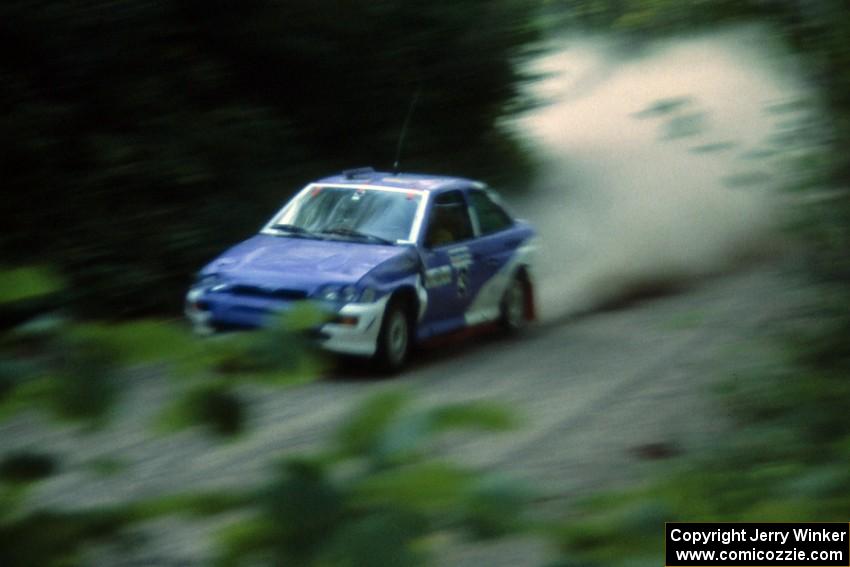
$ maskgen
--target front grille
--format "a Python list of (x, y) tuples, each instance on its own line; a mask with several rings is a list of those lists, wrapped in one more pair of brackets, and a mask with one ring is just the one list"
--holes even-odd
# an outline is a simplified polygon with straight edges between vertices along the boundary
[(290, 301), (306, 299), (308, 294), (305, 290), (282, 289), (267, 288), (256, 286), (240, 284), (231, 286), (228, 290), (230, 294), (240, 296), (260, 297), (264, 298)]

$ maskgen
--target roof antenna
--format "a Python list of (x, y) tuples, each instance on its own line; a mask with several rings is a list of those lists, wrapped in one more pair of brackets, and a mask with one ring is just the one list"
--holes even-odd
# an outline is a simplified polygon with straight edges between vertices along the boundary
[(400, 166), (400, 159), (404, 141), (408, 128), (410, 122), (421, 92), (421, 82), (417, 87), (410, 104), (404, 121), (397, 145), (395, 159), (393, 165), (393, 173), (398, 175)]

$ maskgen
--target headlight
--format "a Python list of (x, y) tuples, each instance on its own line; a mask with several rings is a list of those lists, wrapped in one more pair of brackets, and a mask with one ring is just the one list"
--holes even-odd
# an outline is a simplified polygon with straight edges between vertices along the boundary
[(336, 302), (340, 300), (340, 290), (339, 286), (326, 286), (319, 290), (318, 295), (319, 299), (326, 301), (332, 302)]
[(340, 298), (342, 302), (348, 303), (356, 301), (359, 295), (359, 293), (356, 287), (352, 285), (349, 285), (342, 288), (340, 292)]
[(339, 303), (368, 302), (374, 301), (375, 295), (374, 289), (370, 288), (366, 288), (362, 291), (353, 285), (347, 285), (343, 286), (337, 285), (329, 285), (321, 288), (317, 295), (318, 299), (325, 301)]

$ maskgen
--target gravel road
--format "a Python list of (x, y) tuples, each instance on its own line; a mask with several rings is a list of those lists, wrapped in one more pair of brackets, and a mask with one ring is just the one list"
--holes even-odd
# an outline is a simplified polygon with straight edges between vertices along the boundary
[[(264, 478), (277, 458), (317, 448), (359, 401), (389, 387), (410, 390), (418, 404), (431, 405), (468, 400), (488, 400), (511, 407), (523, 420), (522, 428), (508, 433), (466, 437), (443, 448), (445, 454), (468, 465), (498, 471), (523, 480), (539, 494), (542, 513), (566, 513), (572, 501), (597, 489), (639, 482), (647, 467), (657, 466), (657, 460), (717, 442), (728, 423), (710, 390), (711, 385), (761, 364), (761, 341), (800, 307), (803, 296), (776, 265), (769, 264), (709, 280), (685, 292), (606, 311), (540, 324), (515, 340), (494, 336), (424, 352), (410, 370), (394, 380), (371, 379), (363, 369), (331, 376), (311, 384), (281, 389), (251, 388), (245, 392), (251, 412), (251, 433), (239, 440), (222, 444), (196, 430), (160, 437), (150, 436), (151, 408), (160, 407), (170, 394), (170, 385), (151, 369), (128, 376), (124, 400), (113, 426), (105, 431), (88, 433), (48, 425), (30, 413), (1, 425), (2, 449), (34, 448), (61, 456), (64, 471), (39, 485), (33, 494), (35, 504), (72, 509), (190, 490), (247, 486)], [(157, 557), (177, 558), (176, 564), (203, 564), (211, 552), (209, 536), (216, 523), (192, 525), (180, 520), (166, 520), (147, 527), (160, 541)], [(544, 552), (539, 542), (522, 541), (483, 547), (457, 546), (443, 561), (448, 565), (534, 565)], [(126, 464), (127, 469), (114, 476), (97, 475), (88, 464), (107, 458)]]

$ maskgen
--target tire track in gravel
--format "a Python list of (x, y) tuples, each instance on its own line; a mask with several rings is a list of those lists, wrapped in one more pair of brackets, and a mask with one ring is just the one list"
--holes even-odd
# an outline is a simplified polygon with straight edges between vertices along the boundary
[[(572, 451), (583, 438), (598, 439), (601, 443), (618, 445), (619, 454), (612, 456), (599, 472), (619, 462), (639, 460), (626, 454), (630, 443), (648, 442), (658, 435), (690, 444), (689, 433), (696, 433), (705, 440), (725, 424), (708, 389), (720, 379), (760, 363), (752, 352), (742, 357), (730, 353), (763, 334), (770, 321), (786, 317), (794, 309), (793, 290), (788, 292), (777, 274), (761, 269), (711, 282), (708, 288), (661, 300), (628, 312), (600, 314), (586, 320), (542, 330), (543, 349), (558, 352), (567, 379), (554, 380), (536, 365), (517, 382), (505, 375), (505, 382), (518, 384), (514, 398), (529, 420), (524, 428), (488, 443), (468, 442), (459, 444), (450, 450), (452, 456), (485, 469), (510, 471), (535, 481), (552, 475), (553, 463), (581, 462), (581, 451)], [(634, 333), (643, 334), (642, 345), (653, 344), (657, 347), (643, 350), (642, 356), (634, 357), (631, 346), (617, 364), (606, 366), (618, 371), (581, 372), (583, 362), (570, 359), (581, 356), (582, 344), (571, 350), (567, 344), (559, 351), (546, 344), (545, 338), (567, 338), (593, 332), (595, 328), (620, 328), (619, 337)], [(703, 312), (700, 322), (689, 329), (664, 329), (665, 319), (673, 317), (684, 308)], [(591, 471), (576, 484), (593, 485), (596, 474)], [(538, 386), (557, 384), (557, 389), (534, 393)], [(604, 425), (622, 420), (625, 428), (617, 430)], [(610, 351), (618, 351), (617, 336), (611, 335)], [(634, 411), (637, 403), (645, 406), (637, 416), (623, 417)], [(593, 351), (589, 355), (601, 367), (605, 366)], [(533, 466), (536, 460), (544, 464), (539, 471)]]
[[(714, 314), (711, 320), (677, 338), (676, 343), (661, 353), (656, 352), (654, 357), (638, 367), (630, 374), (624, 373), (622, 379), (611, 383), (608, 387), (583, 400), (582, 407), (562, 418), (557, 419), (526, 439), (518, 446), (512, 446), (490, 462), (497, 467), (522, 459), (539, 450), (539, 446), (553, 439), (562, 437), (566, 431), (574, 430), (614, 406), (618, 400), (647, 386), (649, 382), (659, 379), (679, 360), (690, 352), (711, 349), (711, 343), (728, 342), (728, 324), (734, 308), (728, 307), (722, 311)], [(761, 314), (761, 320), (771, 317), (772, 314)], [(754, 326), (761, 325), (759, 320)]]

